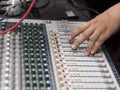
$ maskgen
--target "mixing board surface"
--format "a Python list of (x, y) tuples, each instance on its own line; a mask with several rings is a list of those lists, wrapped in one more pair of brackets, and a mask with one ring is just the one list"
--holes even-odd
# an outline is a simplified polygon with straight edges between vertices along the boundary
[[(114, 66), (114, 65), (110, 59), (109, 55), (103, 52), (103, 49), (100, 49), (99, 52), (94, 55), (90, 55), (89, 57), (84, 54), (85, 47), (87, 46), (88, 41), (86, 41), (81, 45), (79, 46), (77, 50), (72, 50), (71, 47), (70, 43), (67, 39), (68, 34), (74, 29), (80, 25), (81, 25), (85, 22), (62, 21), (42, 20), (32, 20), (26, 19), (16, 29), (3, 35), (0, 35), (0, 90), (120, 90), (119, 84), (120, 80), (120, 78)], [(8, 19), (8, 20), (1, 22), (0, 25), (1, 30), (4, 30), (15, 24), (18, 20), (16, 19)]]

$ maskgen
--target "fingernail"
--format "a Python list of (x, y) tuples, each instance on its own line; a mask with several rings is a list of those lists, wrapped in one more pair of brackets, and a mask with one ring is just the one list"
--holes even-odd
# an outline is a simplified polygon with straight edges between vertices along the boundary
[(68, 36), (69, 41), (71, 38), (71, 36)]
[(75, 45), (73, 43), (72, 48), (72, 49), (76, 49)]
[(90, 54), (87, 52), (85, 52), (85, 55), (88, 56)]
[(92, 49), (91, 54), (94, 54), (96, 52), (93, 50)]

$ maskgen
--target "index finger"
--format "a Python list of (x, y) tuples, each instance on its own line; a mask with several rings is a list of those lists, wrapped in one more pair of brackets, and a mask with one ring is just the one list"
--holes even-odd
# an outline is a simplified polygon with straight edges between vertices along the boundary
[(88, 22), (79, 27), (75, 30), (69, 34), (68, 39), (70, 40), (74, 38), (85, 30), (90, 26), (90, 23)]

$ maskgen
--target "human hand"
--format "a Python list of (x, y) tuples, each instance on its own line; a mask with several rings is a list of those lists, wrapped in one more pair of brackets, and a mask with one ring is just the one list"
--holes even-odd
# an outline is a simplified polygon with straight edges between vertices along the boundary
[(77, 38), (78, 39), (74, 41), (72, 45), (72, 48), (75, 49), (84, 41), (89, 38), (88, 46), (86, 47), (85, 54), (88, 55), (96, 53), (98, 49), (104, 41), (110, 37), (112, 35), (117, 32), (118, 29), (120, 25), (118, 18), (117, 19), (115, 18), (110, 14), (106, 12), (104, 12), (88, 22), (77, 28), (77, 29), (70, 33), (70, 35), (68, 37), (69, 41), (70, 40), (74, 38), (80, 34), (82, 34)]

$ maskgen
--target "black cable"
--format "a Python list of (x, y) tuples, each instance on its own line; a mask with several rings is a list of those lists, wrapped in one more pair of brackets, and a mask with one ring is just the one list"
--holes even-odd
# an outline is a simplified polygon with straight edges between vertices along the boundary
[[(33, 8), (38, 9), (42, 9), (46, 7), (50, 4), (51, 0), (47, 0), (49, 1), (45, 0), (46, 2), (46, 3), (41, 6), (39, 6), (39, 2), (42, 3), (42, 0), (36, 0), (37, 5), (36, 3)], [(44, 1), (44, 0), (43, 0), (43, 1)]]
[[(51, 0), (47, 0), (49, 1), (46, 0), (44, 0), (42, 1), (46, 1), (46, 3), (41, 6), (39, 6), (39, 2), (41, 5), (42, 0), (35, 0), (37, 1), (36, 2), (33, 8), (34, 9), (42, 9), (48, 7), (49, 3), (50, 5)], [(29, 6), (29, 2), (28, 4), (24, 5), (23, 6), (24, 10), (25, 9)]]
[[(68, 0), (69, 3), (79, 10), (85, 10), (90, 11), (98, 15), (101, 14), (99, 12), (94, 9), (86, 7), (81, 7), (74, 1), (76, 0)], [(80, 1), (83, 3), (83, 1), (79, 0)]]

